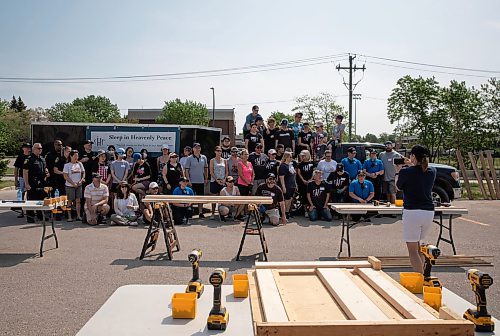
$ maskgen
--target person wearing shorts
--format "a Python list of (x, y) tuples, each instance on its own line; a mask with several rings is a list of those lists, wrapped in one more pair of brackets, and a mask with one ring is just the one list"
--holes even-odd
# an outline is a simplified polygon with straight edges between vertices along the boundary
[(403, 169), (401, 164), (396, 166), (396, 187), (404, 192), (403, 201), (404, 201), (403, 218), (403, 237), (406, 243), (411, 264), (415, 272), (423, 273), (423, 256), (420, 252), (420, 242), (426, 237), (432, 226), (434, 215), (434, 205), (432, 197), (432, 189), (436, 176), (436, 168), (428, 166), (428, 158), (430, 154), (426, 147), (419, 145), (414, 145), (411, 150), (409, 159), (405, 159), (405, 163), (409, 166)]
[[(191, 184), (190, 186), (191, 188), (197, 196), (204, 195), (205, 193), (204, 189), (206, 184), (208, 183), (208, 161), (205, 155), (201, 154), (201, 147), (200, 143), (194, 143), (193, 148), (193, 153), (186, 160), (184, 168), (185, 170), (185, 175), (189, 180)], [(204, 218), (203, 209), (203, 204), (199, 204), (198, 207), (199, 218)]]
[[(71, 208), (72, 203), (75, 202), (76, 204), (76, 212), (77, 216), (76, 220), (81, 220), (81, 208), (82, 190), (82, 186), (85, 181), (85, 172), (84, 165), (78, 161), (79, 154), (77, 150), (71, 150), (69, 156), (70, 162), (66, 163), (63, 168), (63, 175), (65, 179), (65, 186), (68, 203), (68, 207)], [(71, 211), (69, 211), (68, 218), (68, 222), (73, 222)]]
[(263, 210), (265, 214), (269, 217), (271, 224), (275, 226), (279, 225), (280, 221), (280, 214), (279, 209), (281, 209), (282, 216), (281, 217), (281, 222), (284, 226), (287, 222), (285, 207), (285, 203), (283, 193), (280, 187), (276, 185), (276, 175), (272, 173), (269, 173), (266, 179), (266, 182), (261, 184), (257, 189), (255, 196), (263, 196), (272, 197), (273, 203), (269, 204), (261, 205), (259, 208)]

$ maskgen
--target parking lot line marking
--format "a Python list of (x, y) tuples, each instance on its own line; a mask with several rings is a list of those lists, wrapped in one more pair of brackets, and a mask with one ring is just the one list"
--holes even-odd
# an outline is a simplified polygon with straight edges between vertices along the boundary
[(462, 217), (458, 217), (458, 219), (459, 219), (470, 222), (476, 224), (484, 226), (490, 226), (490, 224), (480, 222), (466, 218)]

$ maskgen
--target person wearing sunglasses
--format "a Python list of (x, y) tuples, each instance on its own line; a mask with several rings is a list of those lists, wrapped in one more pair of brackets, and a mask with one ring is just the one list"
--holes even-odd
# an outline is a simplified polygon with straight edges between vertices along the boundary
[[(227, 161), (221, 156), (222, 152), (221, 146), (215, 146), (215, 157), (210, 160), (209, 165), (209, 169), (211, 178), (210, 183), (210, 193), (213, 195), (219, 195), (220, 191), (224, 188), (225, 180), (228, 175), (228, 168)], [(215, 214), (216, 204), (212, 202), (212, 213), (210, 217), (211, 221), (215, 219)]]
[[(153, 217), (153, 213), (154, 213), (152, 203), (144, 203), (145, 202), (142, 203), (144, 207), (142, 212), (143, 214), (143, 218), (145, 226), (150, 224)], [(157, 195), (159, 192), (159, 186), (157, 182), (153, 182), (149, 184), (149, 189), (147, 193), (149, 195)]]
[(131, 192), (131, 187), (127, 182), (123, 182), (119, 184), (117, 196), (114, 200), (114, 208), (115, 214), (111, 214), (111, 220), (110, 224), (123, 225), (137, 226), (137, 216), (136, 211), (140, 208), (135, 194)]
[(262, 184), (258, 187), (256, 192), (256, 196), (262, 196), (271, 197), (274, 203), (270, 204), (262, 204), (258, 207), (269, 217), (271, 225), (278, 226), (280, 223), (280, 209), (282, 214), (281, 219), (281, 224), (287, 224), (285, 204), (284, 197), (283, 193), (280, 187), (276, 185), (276, 175), (272, 173), (269, 173), (266, 179), (266, 182)]
[[(171, 206), (172, 210), (172, 214), (174, 221), (175, 225), (187, 224), (189, 219), (193, 216), (192, 203), (172, 203)], [(186, 178), (181, 178), (180, 181), (179, 186), (174, 190), (173, 195), (191, 196), (195, 195), (194, 191), (188, 186), (189, 180)]]
[[(239, 217), (243, 209), (243, 205), (236, 205), (229, 203), (220, 203), (218, 209), (221, 221), (226, 221), (226, 218), (229, 217), (235, 218)], [(235, 179), (231, 176), (227, 176), (225, 180), (225, 187), (220, 191), (219, 195), (222, 196), (231, 197), (236, 196), (240, 196), (239, 188), (235, 184)]]
[(382, 161), (377, 158), (377, 152), (373, 149), (371, 149), (369, 155), (369, 159), (365, 160), (363, 164), (363, 170), (367, 175), (367, 180), (371, 182), (374, 186), (375, 193), (374, 200), (380, 200), (381, 194), (382, 177), (384, 174), (384, 166)]
[[(50, 176), (45, 159), (41, 156), (42, 150), (42, 145), (39, 143), (35, 143), (32, 147), (31, 155), (24, 160), (23, 167), (23, 178), (27, 194), (27, 200), (42, 200), (47, 196), (44, 189), (46, 186), (46, 178)], [(27, 210), (27, 223), (35, 223), (35, 215), (33, 210)], [(40, 219), (42, 216), (41, 211), (37, 215)]]
[(344, 166), (344, 170), (349, 174), (350, 178), (351, 181), (355, 180), (357, 176), (359, 171), (362, 170), (362, 165), (360, 161), (356, 158), (356, 153), (357, 155), (356, 149), (353, 147), (349, 147), (347, 151), (348, 156), (342, 159), (341, 162)]
[(169, 161), (162, 169), (162, 178), (164, 182), (164, 186), (161, 193), (171, 195), (173, 191), (179, 184), (181, 177), (184, 177), (183, 172), (182, 165), (178, 161), (178, 154), (174, 152), (170, 154)]

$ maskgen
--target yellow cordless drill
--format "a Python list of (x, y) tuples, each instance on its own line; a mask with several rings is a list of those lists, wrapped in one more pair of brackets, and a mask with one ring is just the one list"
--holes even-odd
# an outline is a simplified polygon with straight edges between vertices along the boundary
[(472, 289), (475, 295), (477, 309), (469, 309), (464, 313), (463, 317), (468, 320), (472, 321), (475, 325), (475, 330), (479, 332), (492, 332), (494, 329), (494, 322), (491, 317), (491, 316), (487, 311), (485, 290), (493, 284), (493, 280), (491, 276), (476, 269), (471, 269), (467, 271), (467, 277), (472, 286)]
[(190, 280), (186, 289), (186, 293), (197, 293), (197, 297), (200, 298), (204, 290), (204, 286), (201, 282), (199, 275), (199, 263), (201, 259), (202, 255), (201, 250), (195, 249), (189, 253), (188, 258), (192, 265), (193, 275), (191, 280)]
[(424, 280), (424, 286), (435, 287), (443, 288), (440, 280), (436, 277), (431, 275), (431, 270), (433, 265), (435, 265), (435, 260), (439, 257), (441, 253), (440, 249), (433, 245), (428, 244), (420, 245), (420, 251), (424, 256), (425, 260), (424, 265), (424, 274), (423, 272)]
[(213, 306), (209, 314), (207, 321), (207, 328), (210, 330), (225, 330), (227, 326), (229, 318), (229, 314), (226, 308), (222, 304), (222, 285), (224, 281), (226, 276), (226, 272), (222, 269), (218, 268), (210, 275), (209, 280), (210, 284), (212, 284), (214, 288), (214, 293)]

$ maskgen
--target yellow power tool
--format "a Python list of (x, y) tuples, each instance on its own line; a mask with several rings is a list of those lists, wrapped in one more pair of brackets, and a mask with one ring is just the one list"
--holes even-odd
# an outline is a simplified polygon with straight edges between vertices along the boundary
[(436, 277), (431, 275), (431, 270), (433, 265), (435, 265), (435, 260), (439, 257), (441, 253), (440, 249), (433, 245), (428, 244), (420, 245), (420, 251), (424, 256), (425, 260), (424, 265), (424, 274), (423, 272), (424, 280), (424, 286), (435, 287), (443, 288), (440, 280)]
[(217, 269), (210, 275), (209, 280), (210, 284), (212, 284), (214, 288), (214, 293), (213, 306), (209, 314), (207, 321), (207, 328), (210, 330), (226, 330), (227, 325), (229, 320), (229, 314), (226, 308), (222, 304), (222, 292), (222, 285), (224, 281), (226, 276), (226, 272), (222, 269)]
[(204, 286), (201, 281), (199, 274), (199, 263), (202, 257), (202, 253), (200, 249), (195, 249), (189, 253), (188, 258), (192, 265), (192, 269), (193, 273), (192, 279), (190, 280), (186, 289), (186, 293), (197, 293), (197, 297), (200, 298), (204, 290)]
[(485, 290), (493, 284), (493, 280), (491, 276), (476, 269), (471, 269), (467, 271), (467, 277), (472, 286), (472, 289), (475, 295), (477, 309), (469, 309), (464, 313), (463, 317), (468, 320), (473, 322), (475, 325), (475, 330), (479, 332), (492, 332), (494, 329), (494, 322), (487, 310), (486, 303), (487, 305)]

